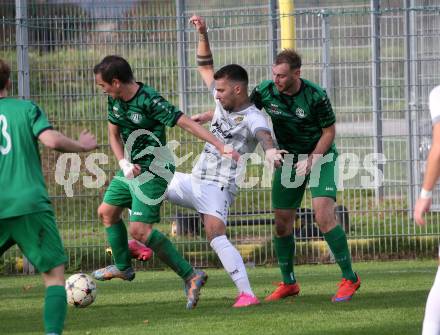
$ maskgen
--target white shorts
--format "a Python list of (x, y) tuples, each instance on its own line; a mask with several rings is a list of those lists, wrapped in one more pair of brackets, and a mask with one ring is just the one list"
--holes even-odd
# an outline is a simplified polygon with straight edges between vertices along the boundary
[(195, 178), (190, 174), (175, 172), (174, 176), (169, 185), (166, 193), (165, 198), (172, 203), (177, 205), (196, 210), (197, 212), (214, 216), (220, 219), (226, 226), (229, 207), (234, 199), (234, 195), (227, 190), (216, 185), (205, 182)]

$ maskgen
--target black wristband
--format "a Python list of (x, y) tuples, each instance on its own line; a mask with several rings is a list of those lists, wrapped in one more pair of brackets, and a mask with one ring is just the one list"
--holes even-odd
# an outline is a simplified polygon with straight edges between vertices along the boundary
[(213, 65), (214, 63), (213, 64), (213, 59), (211, 58), (210, 60), (206, 60), (200, 61), (202, 60), (197, 60), (197, 64), (198, 66), (202, 66)]
[(200, 66), (213, 65), (213, 59), (212, 54), (208, 54), (210, 55), (197, 55), (197, 65)]

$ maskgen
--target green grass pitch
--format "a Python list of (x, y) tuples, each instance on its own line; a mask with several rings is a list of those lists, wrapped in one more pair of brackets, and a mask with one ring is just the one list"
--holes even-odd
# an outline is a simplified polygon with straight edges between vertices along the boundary
[[(98, 294), (96, 302), (83, 310), (69, 306), (64, 335), (161, 334), (253, 334), (299, 334), (310, 335), (314, 334), (357, 335), (420, 334), (426, 298), (433, 281), (437, 266), (435, 261), (409, 261), (356, 263), (355, 268), (362, 278), (362, 286), (351, 302), (334, 304), (330, 301), (339, 279), (339, 272), (336, 265), (309, 265), (296, 267), (296, 275), (302, 289), (300, 296), (239, 310), (231, 308), (236, 294), (235, 288), (226, 273), (221, 269), (208, 269), (209, 279), (196, 309), (191, 311), (185, 310), (185, 300), (180, 279), (172, 271), (155, 271), (139, 272), (133, 283), (116, 280), (108, 282), (98, 282)], [(43, 327), (41, 318), (44, 289), (39, 276), (1, 276), (0, 281), (0, 324), (1, 334), (41, 334)], [(279, 270), (274, 267), (259, 267), (247, 270), (255, 292), (261, 299), (273, 289), (272, 282), (279, 281)]]

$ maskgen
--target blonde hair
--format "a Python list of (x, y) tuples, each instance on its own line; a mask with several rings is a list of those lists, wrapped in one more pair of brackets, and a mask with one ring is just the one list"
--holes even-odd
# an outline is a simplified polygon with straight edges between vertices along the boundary
[(275, 61), (275, 65), (285, 64), (284, 63), (288, 64), (291, 70), (297, 69), (301, 68), (302, 62), (301, 57), (295, 50), (291, 49), (285, 49), (277, 55)]

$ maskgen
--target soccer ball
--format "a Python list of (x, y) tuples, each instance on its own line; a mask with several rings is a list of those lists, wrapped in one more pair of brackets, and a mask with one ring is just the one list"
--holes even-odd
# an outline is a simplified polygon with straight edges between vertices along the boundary
[(96, 284), (93, 280), (89, 275), (82, 273), (78, 273), (80, 274), (75, 274), (69, 277), (66, 281), (65, 290), (66, 288), (67, 300), (68, 304), (72, 305), (76, 307), (84, 308), (93, 303), (96, 298), (97, 291), (96, 288)]

